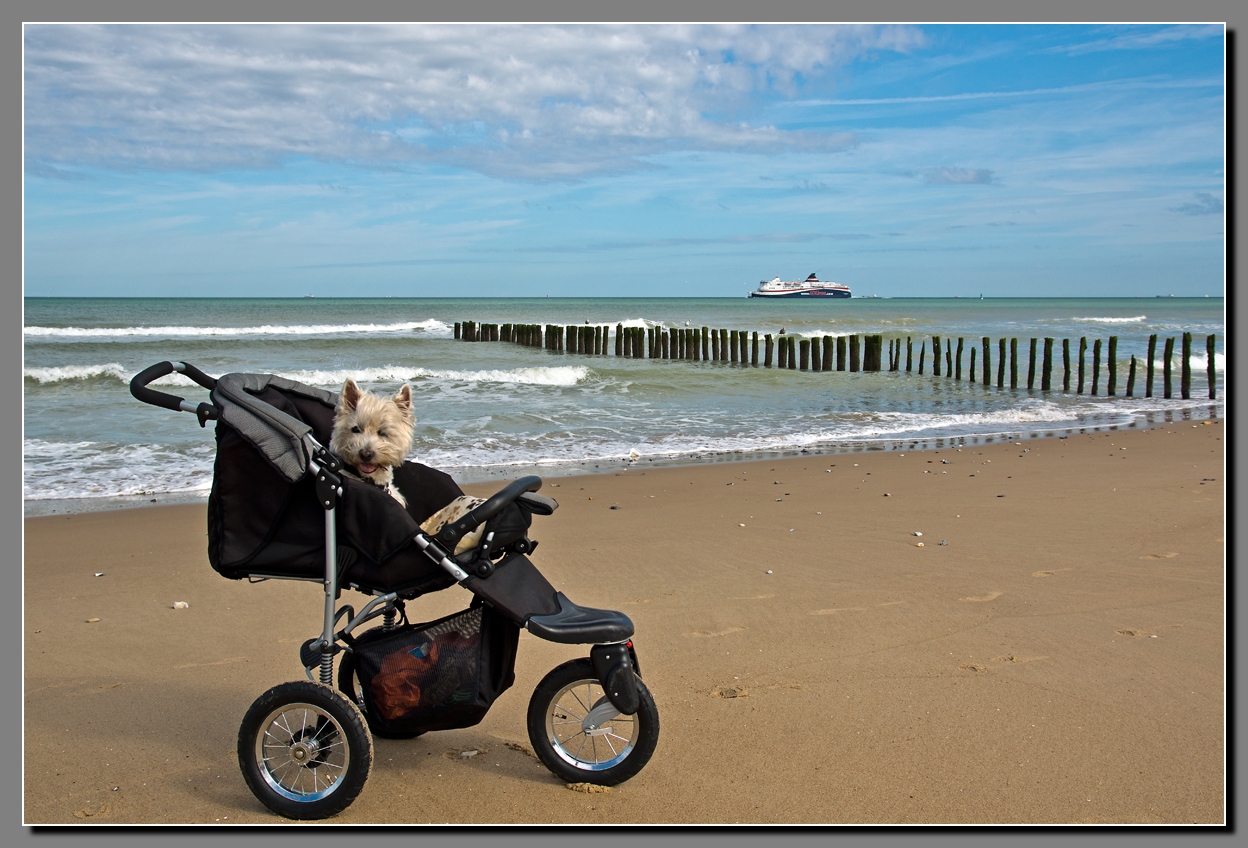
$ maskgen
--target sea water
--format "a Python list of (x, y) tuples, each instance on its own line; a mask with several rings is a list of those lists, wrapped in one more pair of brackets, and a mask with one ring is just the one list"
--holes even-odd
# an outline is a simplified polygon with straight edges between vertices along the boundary
[[(211, 482), (215, 439), (190, 416), (139, 403), (128, 393), (128, 380), (143, 368), (163, 360), (185, 361), (214, 376), (229, 372), (270, 373), (336, 391), (347, 376), (376, 391), (393, 392), (404, 382), (411, 384), (418, 421), (412, 458), (446, 471), (462, 482), (618, 470), (622, 465), (707, 462), (818, 452), (897, 448), (1017, 437), (1223, 414), (1224, 301), (1220, 298), (1069, 299), (857, 298), (845, 300), (657, 299), (93, 299), (27, 298), (24, 303), (24, 497), (27, 514), (207, 497)], [(888, 339), (912, 340), (914, 370), (888, 373), (807, 372), (760, 367), (737, 364), (614, 357), (616, 325), (757, 331), (803, 337), (881, 333)], [(453, 325), (462, 322), (610, 325), (611, 355), (585, 356), (503, 343), (470, 343), (454, 340)], [(1061, 339), (1070, 338), (1075, 357), (1080, 336), (1088, 339), (1084, 394), (1062, 392)], [(965, 342), (961, 382), (932, 373), (932, 337)], [(1000, 337), (1019, 339), (1019, 389), (994, 387)], [(1193, 333), (1192, 400), (1179, 400), (1179, 336)], [(175, 373), (152, 386), (197, 402), (208, 399), (206, 392)], [(1173, 399), (1161, 397), (1162, 343), (1176, 337)], [(1055, 338), (1053, 391), (1040, 391), (1040, 355), (1045, 337)], [(1147, 337), (1158, 333), (1153, 398), (1143, 398)], [(1105, 396), (1107, 341), (1117, 335), (1117, 396)], [(1205, 338), (1215, 334), (1216, 401), (1207, 398)], [(1103, 339), (1098, 396), (1090, 395), (1093, 340)], [(1035, 390), (1025, 389), (1029, 339), (1038, 338)], [(982, 336), (990, 336), (993, 387), (982, 386)], [(1130, 356), (1139, 360), (1135, 398), (1124, 397)], [(967, 381), (971, 347), (977, 348), (977, 384)], [(920, 345), (926, 345), (925, 374), (917, 375)]]

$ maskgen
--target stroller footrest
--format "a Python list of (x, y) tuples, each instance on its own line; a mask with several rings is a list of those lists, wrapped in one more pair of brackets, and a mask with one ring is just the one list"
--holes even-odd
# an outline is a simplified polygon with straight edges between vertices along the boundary
[(527, 630), (532, 634), (548, 641), (566, 644), (593, 644), (619, 642), (630, 638), (634, 632), (633, 624), (627, 616), (617, 611), (580, 607), (558, 592), (556, 598), (560, 608), (558, 612), (549, 615), (531, 616), (526, 623)]

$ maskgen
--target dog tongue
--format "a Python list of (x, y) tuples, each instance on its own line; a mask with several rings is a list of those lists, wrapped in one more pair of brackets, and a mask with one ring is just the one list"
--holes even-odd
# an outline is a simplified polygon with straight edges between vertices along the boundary
[(377, 466), (372, 464), (361, 464), (357, 466), (359, 471), (366, 474), (370, 474), (376, 471)]

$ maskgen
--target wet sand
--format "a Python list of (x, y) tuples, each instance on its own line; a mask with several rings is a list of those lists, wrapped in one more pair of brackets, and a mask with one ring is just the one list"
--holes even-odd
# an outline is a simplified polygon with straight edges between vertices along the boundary
[[(562, 504), (555, 516), (534, 519), (535, 562), (557, 588), (582, 605), (618, 608), (633, 618), (641, 668), (661, 712), (662, 732), (654, 758), (638, 776), (606, 793), (572, 792), (531, 755), (524, 725), (528, 696), (546, 670), (583, 652), (521, 634), (515, 684), (477, 727), (398, 741), (377, 739), (369, 784), (335, 823), (742, 823), (1225, 822), (1224, 422), (1196, 423), (932, 451), (847, 454), (680, 468), (633, 468), (613, 474), (549, 480), (543, 491)], [(206, 561), (205, 506), (196, 504), (25, 519), (25, 823), (270, 823), (280, 821), (250, 796), (233, 752), (239, 722), (253, 699), (275, 683), (302, 678), (297, 646), (320, 631), (322, 590), (315, 584), (236, 582), (215, 575)], [(466, 606), (470, 595), (454, 587), (408, 605), (413, 617), (427, 620)], [(498, 486), (466, 486), (475, 495)]]

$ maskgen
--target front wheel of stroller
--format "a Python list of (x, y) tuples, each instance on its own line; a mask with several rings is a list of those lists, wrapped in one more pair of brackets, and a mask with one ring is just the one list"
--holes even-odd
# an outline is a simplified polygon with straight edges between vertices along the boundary
[(528, 706), (527, 730), (536, 755), (555, 775), (569, 782), (613, 786), (633, 777), (647, 764), (655, 749), (659, 733), (658, 712), (651, 694), (639, 678), (636, 682), (640, 699), (638, 711), (631, 715), (617, 715), (590, 727), (584, 721), (591, 710), (607, 702), (606, 695), (589, 659), (577, 659), (560, 665), (547, 674), (536, 688)]
[(322, 819), (335, 815), (350, 805), (362, 790), (370, 772), (373, 755), (372, 740), (359, 709), (342, 693), (308, 680), (277, 685), (260, 696), (246, 713), (239, 731), (237, 752), (244, 779), (255, 796), (273, 812), (290, 819)]

